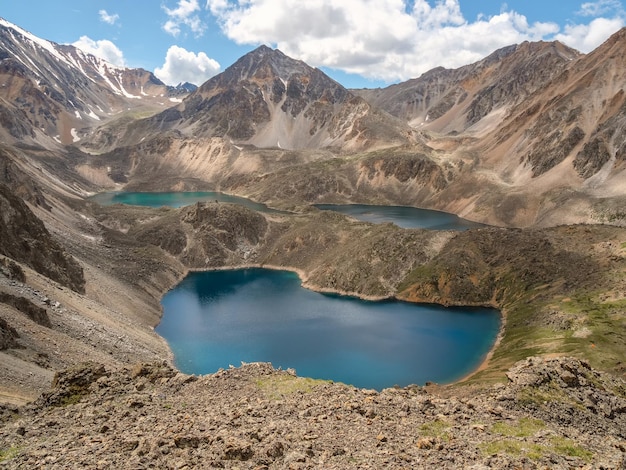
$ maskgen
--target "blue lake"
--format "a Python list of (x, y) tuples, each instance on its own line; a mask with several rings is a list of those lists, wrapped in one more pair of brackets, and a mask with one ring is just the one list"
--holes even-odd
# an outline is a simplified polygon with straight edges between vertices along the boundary
[(456, 230), (460, 231), (472, 228), (484, 227), (485, 225), (467, 220), (461, 218), (454, 214), (439, 211), (402, 206), (383, 206), (352, 204), (341, 205), (329, 204), (317, 204), (314, 206), (321, 210), (330, 210), (342, 213), (362, 221), (377, 223), (382, 223), (391, 222), (403, 228), (417, 228), (435, 230)]
[[(313, 206), (321, 210), (330, 210), (342, 213), (363, 221), (378, 223), (391, 222), (403, 228), (418, 228), (434, 230), (465, 230), (478, 227), (484, 227), (484, 225), (463, 219), (453, 214), (432, 210), (401, 206), (385, 206), (350, 204), (343, 205), (327, 204), (317, 204)], [(106, 192), (93, 196), (89, 199), (102, 205), (121, 204), (154, 207), (168, 206), (176, 208), (200, 202), (219, 202), (236, 203), (256, 211), (268, 213), (285, 213), (285, 212), (269, 208), (265, 205), (242, 197), (233, 196), (218, 192)]]
[(174, 354), (176, 366), (185, 373), (204, 374), (244, 362), (269, 361), (276, 367), (296, 369), (298, 375), (347, 383), (360, 387), (380, 389), (396, 385), (423, 384), (427, 382), (448, 383), (459, 379), (477, 368), (493, 345), (499, 331), (501, 319), (498, 310), (479, 308), (450, 308), (393, 301), (372, 302), (349, 297), (317, 293), (303, 288), (297, 275), (290, 272), (256, 268), (192, 273), (162, 298), (163, 318), (155, 330), (167, 340)]
[(152, 207), (155, 208), (164, 206), (177, 208), (194, 204), (197, 202), (218, 202), (235, 203), (256, 211), (271, 213), (275, 213), (282, 212), (269, 208), (263, 204), (255, 202), (249, 199), (230, 195), (218, 192), (108, 192), (95, 195), (88, 199), (102, 205), (123, 204)]

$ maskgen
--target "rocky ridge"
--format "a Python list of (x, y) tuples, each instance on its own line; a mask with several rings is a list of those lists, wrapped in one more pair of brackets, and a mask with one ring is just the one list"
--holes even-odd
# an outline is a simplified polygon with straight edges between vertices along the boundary
[(425, 73), (418, 78), (377, 90), (353, 90), (359, 95), (395, 116), (403, 118), (417, 127), (443, 133), (459, 133), (469, 129), (491, 113), (519, 104), (532, 93), (544, 87), (571, 61), (581, 56), (578, 52), (558, 42), (525, 42), (497, 50), (478, 62), (453, 70), (439, 67)]
[[(346, 89), (319, 70), (286, 56), (281, 51), (262, 46), (245, 55), (221, 73), (210, 79), (189, 95), (183, 102), (160, 113), (135, 123), (117, 138), (117, 147), (135, 145), (144, 140), (149, 140), (167, 131), (196, 139), (218, 138), (241, 145), (252, 145), (256, 147), (294, 150), (317, 149), (329, 147), (341, 152), (356, 151), (377, 146), (390, 146), (414, 140), (413, 132), (407, 124), (372, 106)], [(106, 136), (100, 136), (90, 146), (96, 145)], [(109, 140), (117, 137), (108, 135)]]
[(3, 407), (0, 447), (4, 449), (0, 468), (48, 467), (131, 468), (289, 468), (294, 469), (333, 468), (522, 468), (526, 469), (623, 468), (626, 463), (626, 383), (590, 368), (584, 361), (566, 358), (547, 359), (529, 358), (510, 369), (508, 383), (489, 388), (458, 390), (452, 395), (436, 386), (386, 389), (380, 392), (297, 377), (294, 371), (274, 370), (270, 364), (254, 363), (200, 377), (181, 374), (163, 364), (139, 364), (129, 369), (114, 371), (97, 364), (82, 365), (56, 374), (54, 389), (29, 406), (19, 408)]

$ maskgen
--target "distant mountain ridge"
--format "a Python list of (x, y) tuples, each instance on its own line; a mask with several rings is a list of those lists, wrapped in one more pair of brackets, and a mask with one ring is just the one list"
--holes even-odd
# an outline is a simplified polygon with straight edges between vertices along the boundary
[(70, 45), (62, 45), (39, 38), (0, 17), (0, 122), (7, 139), (29, 140), (39, 142), (51, 138), (62, 144), (74, 143), (80, 139), (79, 130), (84, 127), (92, 127), (102, 120), (108, 119), (110, 115), (131, 107), (136, 107), (148, 101), (154, 104), (160, 101), (166, 103), (170, 97), (179, 97), (188, 91), (174, 87), (168, 87), (151, 73), (142, 69), (131, 69), (116, 66)]
[(493, 112), (519, 103), (536, 90), (543, 87), (571, 61), (578, 58), (581, 54), (557, 41), (552, 43), (540, 42), (526, 42), (501, 48), (478, 62), (455, 69), (435, 68), (416, 78), (382, 89), (353, 91), (393, 115), (406, 120), (416, 127), (445, 133), (466, 131)]
[(626, 200), (626, 63), (626, 30), (620, 31), (587, 56), (557, 42), (528, 42), (499, 49), (480, 61), (452, 70), (438, 67), (414, 79), (378, 90), (348, 90), (319, 70), (266, 46), (258, 47), (197, 88), (187, 83), (169, 88), (146, 70), (119, 68), (75, 48), (45, 41), (3, 20), (0, 24), (0, 138), (7, 146), (16, 145), (21, 151), (8, 154), (15, 164), (17, 156), (34, 156), (18, 166), (26, 173), (41, 166), (43, 155), (50, 151), (57, 160), (43, 164), (60, 182), (72, 181), (72, 187), (129, 188), (150, 190), (216, 188), (289, 205), (316, 202), (371, 202), (425, 207), (453, 212), (478, 221), (506, 226), (623, 220), (619, 208)]

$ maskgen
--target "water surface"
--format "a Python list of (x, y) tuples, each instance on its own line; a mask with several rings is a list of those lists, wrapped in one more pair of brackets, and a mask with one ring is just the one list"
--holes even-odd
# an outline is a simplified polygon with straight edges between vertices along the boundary
[(164, 315), (156, 331), (167, 340), (174, 354), (176, 366), (185, 373), (204, 374), (244, 362), (271, 362), (275, 367), (295, 368), (299, 376), (327, 379), (362, 387), (380, 389), (396, 385), (423, 384), (427, 381), (446, 383), (460, 379), (478, 367), (494, 343), (500, 326), (500, 316), (496, 310), (472, 308), (455, 309), (393, 301), (371, 302), (349, 297), (317, 293), (303, 288), (296, 273), (256, 268), (192, 273), (162, 299)]
[(164, 206), (177, 208), (182, 207), (200, 202), (218, 202), (235, 203), (256, 211), (270, 213), (281, 212), (270, 208), (263, 204), (255, 202), (249, 199), (217, 192), (204, 192), (107, 192), (94, 195), (89, 199), (102, 205), (122, 204), (153, 207), (155, 208)]
[(439, 211), (402, 206), (384, 206), (353, 204), (340, 205), (338, 204), (316, 204), (315, 207), (322, 210), (330, 210), (342, 213), (363, 221), (375, 223), (382, 223), (391, 222), (403, 228), (417, 228), (435, 230), (456, 230), (460, 231), (485, 226), (482, 224), (470, 221), (461, 218), (454, 214)]

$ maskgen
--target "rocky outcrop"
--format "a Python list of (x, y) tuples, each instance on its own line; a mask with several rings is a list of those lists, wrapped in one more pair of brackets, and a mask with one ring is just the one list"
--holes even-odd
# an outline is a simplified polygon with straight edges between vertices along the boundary
[(216, 203), (197, 203), (147, 223), (138, 224), (129, 231), (130, 235), (143, 243), (159, 246), (172, 255), (177, 256), (187, 267), (199, 269), (210, 267), (217, 267), (249, 261), (258, 250), (260, 242), (264, 239), (269, 226), (268, 222), (262, 214), (236, 204)]
[(16, 348), (20, 346), (17, 340), (19, 337), (17, 330), (10, 325), (7, 321), (0, 317), (0, 351), (12, 348)]
[(139, 364), (131, 370), (113, 371), (91, 364), (58, 374), (55, 389), (34, 404), (4, 415), (7, 420), (0, 429), (0, 446), (3, 450), (3, 469), (45, 466), (135, 468), (140, 467), (217, 468), (450, 468), (622, 468), (626, 463), (626, 382), (591, 369), (585, 362), (570, 358), (552, 359), (530, 358), (511, 368), (509, 383), (484, 388), (458, 387), (452, 390), (430, 386), (376, 391), (296, 377), (294, 371), (275, 370), (270, 364), (256, 363), (199, 377), (178, 373), (160, 364)]
[(63, 250), (59, 244), (53, 238), (40, 220), (36, 217), (22, 200), (14, 196), (5, 185), (0, 183), (0, 253), (19, 262), (26, 264), (38, 272), (54, 280), (79, 292), (84, 291), (85, 282), (80, 264)]
[(447, 183), (444, 171), (435, 161), (424, 154), (416, 152), (404, 151), (406, 152), (395, 152), (391, 155), (387, 152), (378, 152), (364, 159), (360, 163), (360, 171), (364, 171), (368, 179), (372, 180), (380, 175), (385, 178), (389, 178), (393, 177), (403, 183), (414, 180), (424, 186), (429, 187), (436, 191), (443, 189)]
[(51, 327), (51, 323), (45, 308), (40, 307), (36, 305), (27, 298), (13, 295), (8, 293), (0, 292), (0, 303), (12, 306), (13, 307), (41, 326)]
[[(538, 285), (555, 284), (575, 285), (581, 288), (595, 281), (591, 274), (598, 271), (596, 262), (589, 257), (553, 241), (549, 232), (513, 230), (490, 228), (458, 233), (433, 260), (418, 267), (408, 276), (401, 295), (409, 300), (454, 305), (469, 303), (479, 305), (502, 305)], [(579, 266), (576, 270), (564, 269), (565, 266)]]

